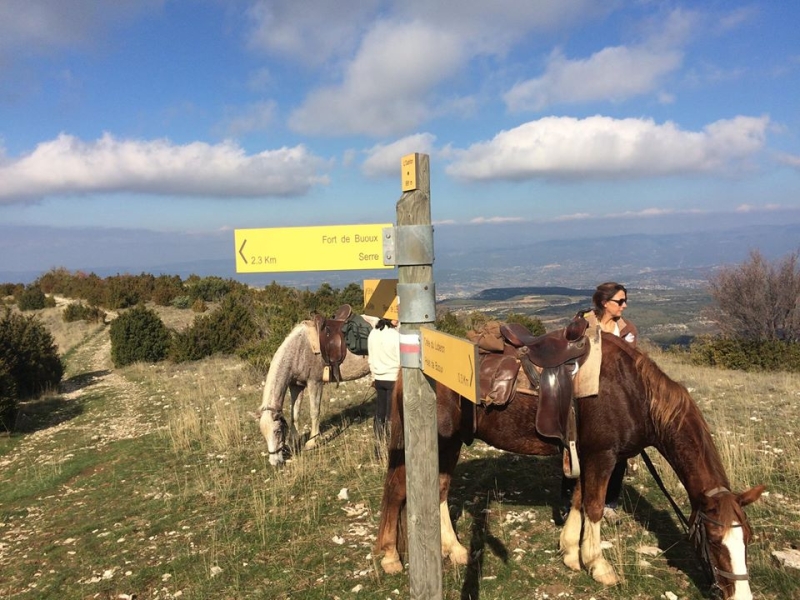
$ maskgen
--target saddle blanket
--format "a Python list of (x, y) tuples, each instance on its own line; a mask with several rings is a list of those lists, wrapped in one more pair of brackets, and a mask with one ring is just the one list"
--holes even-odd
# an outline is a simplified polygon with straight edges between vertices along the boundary
[(602, 351), (601, 342), (601, 329), (596, 317), (592, 314), (588, 314), (584, 317), (589, 321), (589, 328), (587, 328), (586, 335), (589, 341), (589, 350), (585, 360), (579, 369), (573, 381), (574, 393), (575, 398), (580, 398), (597, 395), (599, 391), (599, 382)]

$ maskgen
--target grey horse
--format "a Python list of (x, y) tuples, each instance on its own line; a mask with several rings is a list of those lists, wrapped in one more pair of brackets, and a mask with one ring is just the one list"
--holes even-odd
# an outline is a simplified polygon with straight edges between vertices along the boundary
[[(309, 330), (314, 331), (313, 321), (304, 321), (294, 327), (279, 347), (272, 359), (265, 383), (260, 410), (256, 416), (262, 433), (267, 442), (270, 462), (274, 467), (283, 463), (286, 444), (287, 423), (283, 415), (283, 407), (286, 391), (289, 390), (291, 399), (292, 430), (295, 437), (299, 436), (297, 425), (300, 409), (300, 401), (307, 389), (310, 405), (311, 432), (305, 448), (316, 447), (320, 433), (319, 420), (324, 381), (323, 377), (324, 363), (319, 353), (315, 353), (309, 340)], [(367, 357), (348, 352), (340, 367), (342, 381), (350, 381), (362, 378), (370, 373)], [(374, 326), (377, 319), (369, 316), (361, 315)]]

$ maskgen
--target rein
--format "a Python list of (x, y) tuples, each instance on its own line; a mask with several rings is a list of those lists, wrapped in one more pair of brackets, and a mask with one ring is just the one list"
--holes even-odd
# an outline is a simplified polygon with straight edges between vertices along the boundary
[[(721, 570), (712, 563), (706, 531), (701, 525), (703, 520), (724, 528), (724, 524), (710, 517), (702, 511), (698, 510), (696, 517), (692, 523), (689, 522), (675, 501), (669, 493), (646, 452), (642, 450), (641, 455), (648, 469), (659, 487), (671, 505), (689, 538), (695, 547), (699, 548), (701, 553), (701, 559), (706, 566), (708, 574), (711, 575), (712, 587), (720, 588), (716, 581), (715, 574), (731, 581), (749, 581), (749, 573), (737, 574)], [(722, 493), (732, 493), (726, 487), (717, 487), (705, 492), (705, 496), (712, 497)], [(730, 527), (742, 527), (742, 523), (732, 523)]]

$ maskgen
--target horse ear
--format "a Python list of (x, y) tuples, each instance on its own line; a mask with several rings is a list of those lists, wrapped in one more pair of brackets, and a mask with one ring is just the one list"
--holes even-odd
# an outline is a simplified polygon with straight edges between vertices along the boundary
[(740, 493), (738, 495), (739, 502), (742, 507), (744, 507), (758, 500), (767, 487), (764, 485), (760, 485)]

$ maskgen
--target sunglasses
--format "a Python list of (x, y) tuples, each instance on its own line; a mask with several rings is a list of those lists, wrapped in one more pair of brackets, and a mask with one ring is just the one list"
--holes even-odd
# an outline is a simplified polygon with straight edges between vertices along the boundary
[(624, 305), (622, 304), (627, 304), (627, 298), (622, 298), (624, 299), (610, 299), (609, 302), (614, 302), (620, 306)]

